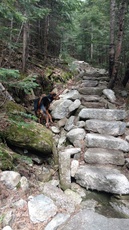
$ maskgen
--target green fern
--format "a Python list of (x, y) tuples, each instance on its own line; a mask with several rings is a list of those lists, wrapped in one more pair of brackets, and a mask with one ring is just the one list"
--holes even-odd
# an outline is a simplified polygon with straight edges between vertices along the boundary
[(18, 79), (20, 77), (20, 73), (19, 70), (11, 69), (0, 68), (0, 80), (3, 82), (8, 82), (6, 81), (13, 78)]
[(36, 83), (36, 81), (37, 75), (30, 75), (21, 79), (21, 76), (19, 70), (9, 69), (1, 68), (0, 71), (0, 78), (1, 82), (5, 84), (9, 87), (14, 87), (19, 89), (24, 90), (24, 91), (26, 94), (30, 94), (32, 89), (33, 89), (39, 86), (40, 85)]

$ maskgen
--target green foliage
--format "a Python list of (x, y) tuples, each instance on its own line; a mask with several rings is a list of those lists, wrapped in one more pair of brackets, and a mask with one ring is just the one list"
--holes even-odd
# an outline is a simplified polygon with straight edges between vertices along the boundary
[(31, 93), (31, 90), (39, 86), (36, 82), (37, 75), (30, 75), (26, 77), (22, 78), (24, 79), (18, 80), (21, 78), (21, 74), (20, 74), (19, 70), (9, 69), (1, 68), (0, 71), (0, 78), (1, 82), (5, 83), (6, 85), (10, 87), (14, 87), (22, 90), (27, 94)]
[(22, 80), (18, 82), (14, 83), (11, 82), (9, 85), (11, 86), (15, 86), (16, 88), (23, 89), (26, 94), (30, 94), (32, 89), (33, 89), (39, 86), (35, 81), (36, 81), (36, 77), (38, 76), (35, 75), (31, 76), (33, 75), (28, 75), (30, 76), (26, 77)]
[(20, 73), (19, 70), (11, 69), (0, 68), (0, 79), (2, 82), (6, 82), (10, 79), (13, 78), (18, 79), (20, 77)]

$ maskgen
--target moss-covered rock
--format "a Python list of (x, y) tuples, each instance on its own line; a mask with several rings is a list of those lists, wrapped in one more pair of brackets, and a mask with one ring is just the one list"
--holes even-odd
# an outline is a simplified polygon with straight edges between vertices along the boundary
[(16, 103), (12, 101), (7, 101), (5, 105), (5, 109), (7, 114), (10, 115), (11, 114), (15, 114), (13, 113), (17, 111), (20, 112), (24, 112), (25, 113), (26, 112), (24, 107), (23, 106)]
[(12, 145), (20, 147), (26, 149), (39, 152), (43, 154), (48, 154), (52, 153), (53, 149), (53, 139), (52, 132), (42, 125), (32, 121), (27, 123), (23, 122), (16, 122), (12, 120), (10, 123), (1, 134), (2, 137), (2, 134), (6, 141)]
[(3, 170), (10, 170), (14, 169), (14, 163), (18, 156), (18, 155), (13, 152), (8, 148), (4, 145), (0, 143), (0, 169)]

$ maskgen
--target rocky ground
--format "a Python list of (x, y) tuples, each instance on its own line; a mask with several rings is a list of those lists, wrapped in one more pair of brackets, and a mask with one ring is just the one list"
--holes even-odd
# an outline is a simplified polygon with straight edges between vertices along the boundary
[[(3, 180), (1, 178), (0, 187), (0, 228), (6, 230), (16, 230), (20, 229), (29, 230), (55, 230), (53, 229), (64, 230), (77, 229), (84, 230), (86, 225), (89, 230), (95, 229), (104, 230), (108, 230), (115, 227), (116, 230), (124, 229), (126, 230), (129, 226), (129, 221), (127, 217), (127, 219), (113, 218), (115, 216), (104, 216), (95, 212), (95, 208), (100, 207), (100, 203), (96, 202), (95, 200), (91, 199), (86, 202), (82, 202), (87, 195), (85, 189), (74, 183), (73, 184), (73, 191), (77, 192), (70, 194), (68, 189), (65, 193), (60, 189), (59, 180), (58, 167), (50, 165), (48, 163), (40, 165), (28, 163), (23, 160), (17, 167), (18, 175), (12, 175), (9, 171), (5, 176)], [(116, 98), (114, 103), (110, 104), (110, 101), (107, 106), (116, 106), (113, 108), (121, 109), (125, 109), (127, 97), (122, 95), (121, 93), (127, 92), (122, 89), (116, 89)], [(80, 80), (80, 76), (77, 80), (77, 78), (69, 81), (66, 87), (68, 90), (73, 89), (78, 89), (78, 83)], [(36, 201), (39, 206), (39, 210), (38, 207), (36, 213), (30, 213), (28, 207), (29, 203), (32, 209)], [(91, 102), (86, 100), (86, 99), (83, 95), (83, 106), (88, 107)], [(42, 193), (46, 197), (53, 198), (50, 200), (46, 200), (46, 203), (42, 203), (45, 197), (39, 197)], [(97, 105), (93, 102), (92, 106), (100, 106), (105, 103), (105, 99), (104, 101), (99, 101)], [(43, 217), (48, 214), (46, 217), (47, 221), (41, 219), (40, 218), (40, 210)], [(82, 154), (79, 161), (80, 165), (84, 163)], [(81, 81), (81, 92), (82, 94), (85, 87)], [(15, 180), (20, 181), (15, 187)], [(125, 168), (125, 173), (128, 174), (128, 169)], [(41, 170), (45, 172), (44, 174), (40, 175)], [(40, 219), (41, 220), (37, 222), (34, 218)], [(4, 175), (2, 171), (0, 171), (0, 175)], [(63, 222), (67, 220), (66, 224), (63, 225)], [(126, 122), (128, 122), (128, 115), (126, 118)], [(46, 183), (47, 179), (51, 183)], [(49, 207), (45, 208), (47, 203)], [(77, 197), (73, 198), (74, 194)], [(34, 197), (37, 197), (35, 202)], [(44, 205), (44, 210), (41, 209)], [(128, 207), (126, 212), (128, 214)], [(92, 222), (91, 219), (96, 221)], [(93, 93), (97, 95), (97, 92)], [(54, 205), (52, 201), (54, 199)], [(40, 202), (42, 205), (40, 208)], [(51, 224), (51, 219), (53, 221)]]

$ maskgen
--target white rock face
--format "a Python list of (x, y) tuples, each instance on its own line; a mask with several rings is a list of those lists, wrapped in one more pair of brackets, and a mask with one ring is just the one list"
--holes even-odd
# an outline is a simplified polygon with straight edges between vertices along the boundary
[(92, 119), (107, 120), (121, 120), (125, 119), (126, 115), (126, 112), (124, 110), (110, 109), (99, 109), (89, 108), (85, 108), (81, 110), (79, 114), (79, 117), (83, 119)]
[(129, 150), (129, 143), (126, 141), (120, 138), (118, 138), (108, 135), (92, 134), (86, 134), (86, 143), (87, 147), (91, 147), (92, 149), (92, 147), (103, 148), (109, 149), (120, 150), (126, 152), (128, 152)]
[(95, 190), (108, 192), (116, 194), (128, 194), (129, 192), (129, 182), (128, 180), (119, 170), (111, 168), (112, 167), (101, 166), (95, 167), (97, 166), (90, 166), (84, 165), (86, 166), (80, 166), (77, 171), (75, 175), (76, 180), (78, 184), (79, 184), (87, 189), (91, 189)]
[(77, 144), (79, 140), (80, 141), (84, 140), (86, 133), (84, 129), (82, 128), (75, 128), (71, 130), (66, 134), (68, 135), (66, 135), (70, 142), (73, 143), (74, 146), (79, 147), (81, 147)]
[(60, 98), (62, 98), (66, 100), (67, 99), (75, 100), (80, 98), (80, 94), (79, 94), (78, 90), (70, 90), (68, 93), (60, 95)]
[(19, 173), (18, 172), (10, 171), (4, 171), (0, 173), (0, 181), (2, 181), (9, 189), (13, 189), (17, 186), (20, 181), (21, 177)]
[(33, 223), (46, 222), (57, 213), (57, 207), (54, 203), (49, 197), (45, 196), (42, 194), (40, 195), (38, 195), (34, 197), (33, 198), (32, 196), (28, 202), (28, 206), (30, 218)]
[(52, 117), (55, 119), (62, 119), (68, 116), (69, 114), (69, 107), (73, 102), (71, 100), (67, 99), (61, 99), (59, 100), (54, 102), (54, 103), (56, 106), (53, 105), (53, 109), (51, 113)]
[(75, 229), (82, 230), (112, 230), (128, 230), (129, 226), (129, 219), (122, 219), (112, 218), (106, 217), (95, 212), (91, 210), (90, 210), (85, 209), (80, 211), (76, 214), (66, 223), (59, 229), (62, 230), (71, 230)]
[(86, 123), (86, 127), (85, 125), (86, 130), (92, 131), (96, 133), (97, 131), (97, 133), (110, 135), (117, 136), (124, 134), (126, 128), (126, 124), (125, 122), (117, 121), (106, 121), (102, 120), (90, 119), (92, 120), (87, 120)]
[(91, 148), (87, 149), (87, 150), (84, 155), (85, 162), (89, 163), (90, 164), (107, 164), (120, 165), (124, 165), (125, 161), (124, 155), (122, 151), (115, 150), (111, 149), (111, 150), (99, 148)]
[(104, 89), (103, 92), (104, 95), (108, 98), (110, 102), (114, 103), (116, 101), (116, 97), (114, 91), (110, 89)]
[(45, 228), (44, 230), (54, 230), (55, 229), (56, 230), (58, 226), (59, 226), (65, 222), (70, 216), (69, 214), (62, 213), (58, 213), (49, 223)]

